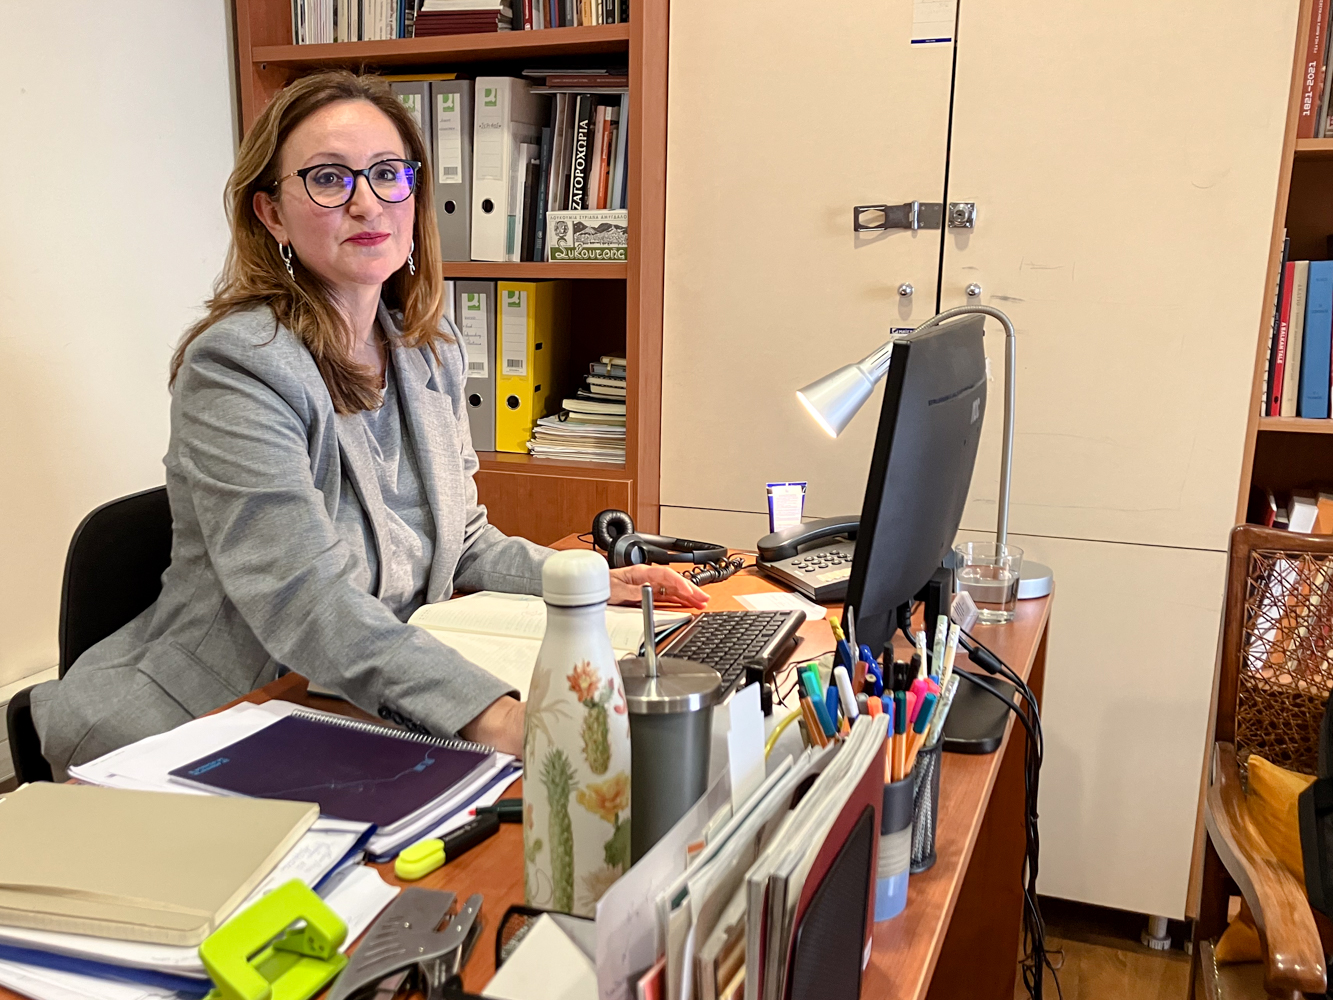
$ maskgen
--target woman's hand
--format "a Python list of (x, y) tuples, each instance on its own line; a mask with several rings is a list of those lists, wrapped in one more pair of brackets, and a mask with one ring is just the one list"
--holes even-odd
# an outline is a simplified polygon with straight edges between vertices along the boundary
[(705, 607), (709, 599), (705, 592), (668, 567), (657, 565), (634, 565), (610, 570), (610, 604), (641, 604), (641, 587), (645, 584), (652, 585), (655, 604), (668, 603), (698, 609)]
[(524, 741), (525, 704), (509, 696), (503, 696), (492, 703), (477, 716), (458, 731), (463, 739), (492, 746), (500, 751), (522, 757)]

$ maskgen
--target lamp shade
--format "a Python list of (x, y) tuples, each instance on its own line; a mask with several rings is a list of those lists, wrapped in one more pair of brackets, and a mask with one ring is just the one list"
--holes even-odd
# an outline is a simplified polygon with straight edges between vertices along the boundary
[(837, 437), (869, 398), (873, 390), (875, 379), (864, 369), (863, 363), (844, 366), (797, 391), (798, 398), (818, 424), (832, 437)]

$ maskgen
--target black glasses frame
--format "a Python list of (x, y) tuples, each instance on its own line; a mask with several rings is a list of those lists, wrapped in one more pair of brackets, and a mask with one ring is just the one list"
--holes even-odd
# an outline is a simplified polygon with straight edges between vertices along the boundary
[[(311, 201), (320, 207), (329, 208), (341, 207), (349, 202), (355, 194), (357, 177), (363, 177), (374, 196), (382, 202), (388, 204), (400, 204), (415, 193), (422, 161), (400, 158), (387, 158), (376, 162), (361, 170), (356, 170), (345, 164), (334, 162), (321, 163), (299, 169), (281, 177), (275, 183), (275, 189), (284, 180), (294, 176), (301, 178), (303, 187)], [(347, 190), (345, 199), (336, 205), (326, 205), (318, 201), (309, 189), (307, 177), (312, 172), (323, 167), (336, 167), (346, 171), (352, 176), (352, 184)], [(408, 194), (397, 201), (385, 198), (376, 191), (370, 177), (371, 171), (383, 164), (406, 164), (411, 168), (412, 181)]]

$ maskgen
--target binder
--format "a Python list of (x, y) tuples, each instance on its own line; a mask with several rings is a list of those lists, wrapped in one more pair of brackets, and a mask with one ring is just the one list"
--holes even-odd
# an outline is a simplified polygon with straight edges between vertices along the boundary
[(468, 366), (465, 388), (473, 448), (478, 451), (494, 451), (496, 447), (495, 427), (496, 423), (496, 318), (497, 314), (496, 281), (456, 281), (455, 318), (467, 352)]
[(495, 444), (496, 451), (527, 453), (535, 422), (559, 406), (560, 388), (556, 382), (564, 368), (563, 355), (568, 336), (570, 309), (570, 284), (564, 281), (543, 281), (533, 282), (501, 281), (495, 286), (498, 300)]
[(475, 82), (471, 256), (473, 260), (505, 261), (511, 169), (522, 142), (539, 143), (547, 105), (545, 98), (531, 93), (531, 84), (526, 80), (507, 77), (478, 77)]
[(437, 223), (440, 237), (441, 259), (447, 261), (471, 260), (473, 167), (473, 82), (465, 80), (433, 81), (430, 87), (430, 135), (427, 145), (431, 148), (432, 170)]
[(426, 80), (399, 80), (391, 83), (391, 91), (407, 109), (415, 121), (429, 151), (430, 117), (430, 82)]

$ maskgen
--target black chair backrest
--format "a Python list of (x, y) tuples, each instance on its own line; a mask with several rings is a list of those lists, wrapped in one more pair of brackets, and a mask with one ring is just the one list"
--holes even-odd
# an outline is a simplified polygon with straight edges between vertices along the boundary
[(108, 502), (89, 513), (73, 534), (66, 560), (59, 618), (59, 674), (61, 678), (84, 651), (128, 623), (156, 600), (162, 588), (161, 576), (171, 561), (172, 521), (166, 487), (158, 487)]

